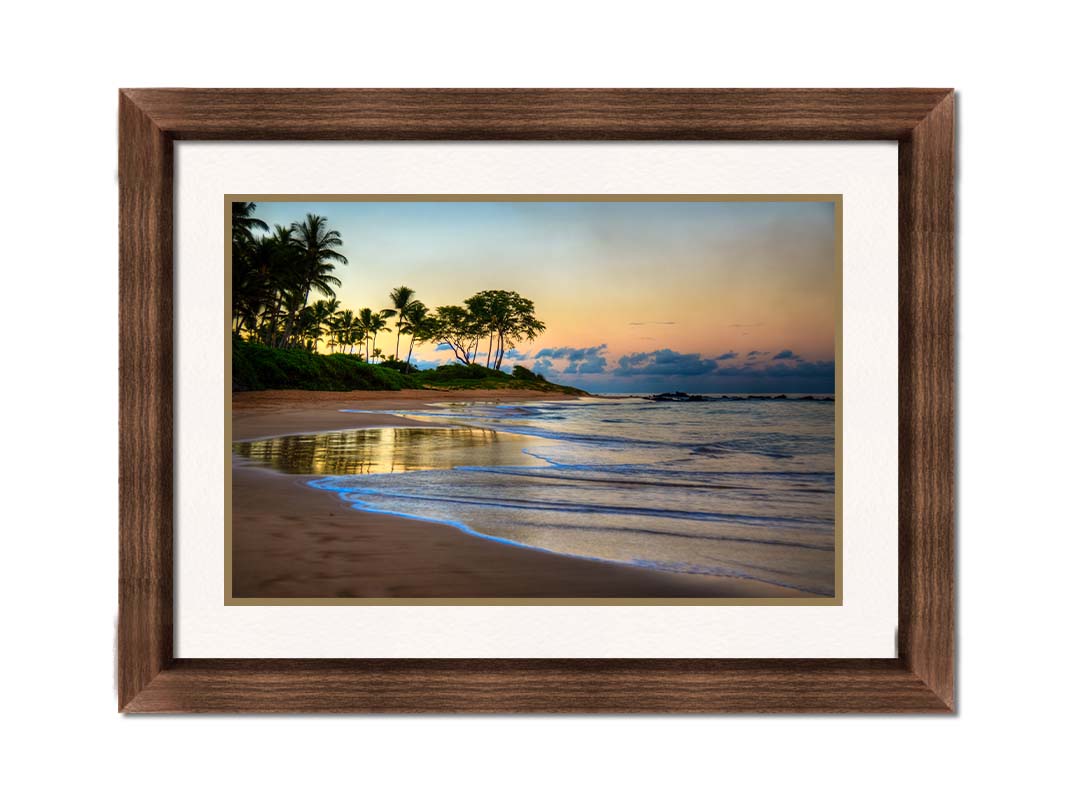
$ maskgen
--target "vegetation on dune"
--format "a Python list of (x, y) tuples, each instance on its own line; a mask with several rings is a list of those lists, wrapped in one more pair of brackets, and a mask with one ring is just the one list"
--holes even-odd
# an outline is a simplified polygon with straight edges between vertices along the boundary
[[(479, 291), (459, 305), (444, 305), (432, 310), (416, 297), (415, 289), (402, 285), (391, 290), (387, 308), (342, 309), (335, 295), (342, 282), (333, 272), (348, 259), (338, 251), (344, 244), (340, 233), (328, 227), (328, 219), (308, 213), (304, 221), (273, 228), (255, 217), (255, 203), (232, 203), (232, 279), (233, 389), (240, 390), (291, 388), (342, 391), (359, 389), (454, 388), (523, 389), (584, 394), (581, 390), (556, 385), (518, 365), (510, 375), (501, 369), (505, 357), (518, 343), (535, 339), (547, 326), (535, 316), (534, 302), (510, 290)], [(411, 361), (416, 345), (436, 344), (451, 351), (457, 363), (421, 371)], [(394, 353), (386, 357), (378, 347), (378, 335), (395, 332)], [(321, 344), (329, 354), (318, 352)]]
[(515, 366), (510, 374), (475, 364), (450, 364), (419, 372), (416, 376), (426, 388), (531, 390), (547, 392), (558, 392), (574, 395), (587, 395), (585, 391), (572, 387), (555, 384), (519, 365)]
[(253, 342), (244, 342), (234, 336), (232, 350), (232, 386), (235, 391), (274, 389), (298, 389), (330, 391), (377, 390), (396, 390), (422, 387), (415, 375), (409, 375), (378, 365), (368, 364), (357, 356), (338, 353), (327, 355), (317, 354), (304, 349), (280, 349)]
[(245, 341), (235, 336), (232, 342), (232, 386), (235, 391), (275, 389), (293, 389), (330, 391), (425, 389), (448, 390), (471, 389), (525, 390), (582, 395), (587, 394), (580, 389), (554, 384), (520, 366), (515, 366), (511, 374), (477, 365), (450, 364), (422, 371), (401, 362), (394, 362), (401, 367), (411, 369), (408, 374), (390, 366), (388, 361), (382, 364), (368, 364), (358, 356), (339, 353), (324, 355), (301, 349), (287, 350)]

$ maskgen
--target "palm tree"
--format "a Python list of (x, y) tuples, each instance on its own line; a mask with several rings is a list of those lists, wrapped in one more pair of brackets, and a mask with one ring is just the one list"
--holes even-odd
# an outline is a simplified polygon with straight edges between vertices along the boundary
[(367, 332), (360, 319), (357, 316), (354, 320), (354, 324), (350, 332), (349, 340), (351, 345), (356, 348), (354, 353), (359, 359), (364, 360), (363, 348), (366, 342)]
[(406, 312), (406, 319), (403, 324), (403, 332), (411, 335), (406, 363), (409, 369), (413, 348), (416, 342), (427, 341), (432, 338), (434, 329), (434, 320), (426, 306), (420, 301), (415, 300), (409, 305)]
[(343, 348), (354, 343), (353, 335), (356, 325), (356, 318), (351, 310), (346, 309), (337, 313), (334, 318), (333, 323), (335, 327), (338, 344)]
[(263, 240), (256, 240), (252, 230), (268, 230), (267, 224), (261, 220), (253, 217), (255, 203), (235, 202), (231, 204), (231, 265), (234, 332), (239, 335), (243, 326), (247, 324), (252, 328), (262, 300), (264, 280), (257, 259)]
[(372, 335), (372, 342), (371, 346), (373, 351), (373, 355), (380, 360), (380, 351), (376, 346), (376, 337), (379, 332), (389, 332), (390, 328), (386, 326), (385, 317), (380, 311), (372, 315), (369, 329)]
[(256, 207), (255, 202), (231, 202), (231, 233), (233, 242), (247, 242), (253, 238), (253, 230), (259, 230), (264, 231), (268, 230), (268, 225), (264, 221), (253, 217)]
[[(334, 248), (342, 246), (343, 242), (338, 231), (327, 229), (327, 219), (313, 214), (308, 214), (304, 222), (293, 224), (293, 241), (300, 254), (301, 278), (299, 288), (303, 298), (301, 308), (306, 307), (311, 290), (314, 289), (329, 298), (335, 297), (334, 287), (339, 286), (341, 282), (337, 277), (331, 274), (336, 266), (333, 262), (347, 264), (347, 258)], [(295, 321), (295, 317), (290, 317), (289, 334)]]
[(313, 350), (317, 352), (318, 343), (325, 333), (330, 320), (339, 307), (339, 301), (335, 298), (327, 300), (319, 299), (305, 310), (308, 312), (308, 323), (307, 333), (311, 339)]
[(398, 353), (399, 355), (400, 336), (407, 314), (409, 308), (413, 302), (419, 302), (414, 300), (415, 291), (409, 287), (402, 285), (393, 289), (390, 293), (390, 300), (393, 305), (393, 310), (397, 317), (397, 330), (398, 334), (394, 356), (394, 360), (399, 360)]
[(375, 313), (369, 308), (364, 307), (358, 311), (358, 323), (362, 331), (363, 337), (363, 342), (368, 363), (370, 360), (370, 338), (374, 332), (375, 322)]
[[(383, 332), (389, 332), (393, 329), (385, 326), (385, 321), (397, 316), (399, 312), (393, 308), (380, 309), (378, 316), (382, 321), (382, 327), (380, 330)], [(398, 330), (397, 342), (396, 343), (398, 353), (400, 335)], [(396, 355), (394, 355), (394, 360), (396, 360)]]
[(279, 327), (283, 302), (287, 296), (292, 295), (300, 279), (300, 254), (294, 243), (290, 226), (275, 225), (272, 234), (257, 241), (254, 251), (256, 273), (260, 284), (263, 321), (260, 339), (275, 347), (278, 343)]

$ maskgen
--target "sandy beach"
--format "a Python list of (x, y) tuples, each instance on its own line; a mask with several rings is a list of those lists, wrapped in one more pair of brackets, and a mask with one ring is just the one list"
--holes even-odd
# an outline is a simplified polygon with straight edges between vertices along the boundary
[[(307, 487), (308, 477), (284, 474), (235, 458), (232, 473), (232, 585), (234, 598), (559, 598), (808, 597), (804, 593), (750, 580), (672, 573), (547, 553), (479, 538), (448, 525), (352, 509), (334, 494)], [(429, 427), (432, 423), (411, 421), (385, 412), (396, 410), (420, 410), (432, 403), (477, 400), (487, 401), (550, 400), (558, 397), (535, 391), (456, 391), (408, 390), (396, 392), (341, 392), (275, 391), (234, 393), (232, 405), (232, 440), (240, 440), (345, 429), (380, 427)], [(361, 414), (343, 413), (342, 408), (370, 412)]]

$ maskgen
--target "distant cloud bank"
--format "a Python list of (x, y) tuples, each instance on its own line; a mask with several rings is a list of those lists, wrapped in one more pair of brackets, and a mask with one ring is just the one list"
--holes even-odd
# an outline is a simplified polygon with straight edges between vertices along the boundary
[(717, 369), (717, 362), (712, 359), (704, 359), (698, 353), (682, 354), (670, 349), (663, 349), (654, 351), (621, 356), (618, 361), (618, 365), (613, 374), (623, 377), (642, 375), (666, 375), (685, 376), (704, 375)]
[[(580, 348), (568, 347), (542, 349), (534, 356), (535, 360), (534, 372), (553, 372), (564, 375), (573, 374), (599, 374), (604, 373), (608, 362), (602, 354), (607, 348), (607, 344), (601, 344), (596, 346)], [(566, 361), (566, 366), (558, 373), (554, 368), (554, 363), (558, 360)]]
[(807, 361), (793, 349), (783, 349), (771, 356), (771, 351), (751, 350), (743, 357), (732, 349), (712, 358), (694, 352), (684, 353), (668, 348), (628, 353), (614, 359), (605, 342), (594, 346), (543, 348), (535, 353), (509, 352), (508, 358), (525, 362), (533, 371), (566, 381), (566, 376), (584, 376), (573, 382), (592, 391), (615, 392), (651, 392), (677, 389), (686, 391), (804, 392), (822, 393), (834, 391), (835, 361)]

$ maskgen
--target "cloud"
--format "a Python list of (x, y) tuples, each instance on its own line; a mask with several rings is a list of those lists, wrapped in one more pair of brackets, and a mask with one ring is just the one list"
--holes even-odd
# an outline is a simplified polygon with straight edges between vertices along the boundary
[(566, 362), (566, 366), (561, 370), (562, 374), (599, 374), (604, 372), (607, 364), (606, 358), (602, 354), (607, 347), (606, 343), (595, 346), (580, 348), (569, 347), (545, 348), (539, 351), (534, 358), (539, 360), (535, 363), (542, 366), (536, 371), (545, 371), (558, 372), (553, 362), (561, 360)]
[(633, 326), (658, 325), (672, 325), (677, 324), (673, 321), (633, 321), (628, 323), (628, 325)]
[(765, 371), (769, 377), (835, 377), (835, 361), (823, 361), (809, 362), (803, 361), (792, 366), (782, 364), (769, 366)]
[(716, 360), (706, 359), (697, 353), (682, 354), (670, 349), (662, 349), (656, 351), (630, 354), (619, 358), (618, 367), (613, 371), (616, 376), (658, 375), (665, 376), (690, 376), (705, 375), (717, 370)]
[(592, 354), (597, 352), (606, 348), (606, 344), (602, 344), (594, 347), (580, 348), (569, 347), (547, 348), (543, 348), (534, 355), (534, 358), (564, 359), (563, 358), (580, 360), (588, 354)]
[(760, 327), (765, 324), (761, 322), (756, 323), (734, 323), (729, 325), (728, 327), (735, 328), (751, 328)]
[(582, 362), (572, 362), (563, 370), (563, 374), (599, 374), (604, 372), (607, 361), (602, 357), (598, 356), (592, 359)]
[[(712, 358), (698, 352), (681, 352), (667, 348), (628, 353), (616, 359), (605, 344), (586, 347), (545, 347), (527, 354), (524, 366), (558, 381), (579, 385), (590, 391), (629, 391), (652, 392), (676, 390), (707, 393), (724, 391), (790, 393), (798, 392), (819, 393), (834, 391), (835, 374), (834, 361), (805, 362), (792, 349), (775, 350), (726, 351)], [(776, 361), (771, 354), (788, 354)]]
[(800, 358), (791, 350), (787, 349), (781, 351), (775, 355), (774, 355), (772, 360), (790, 360)]
[(443, 342), (437, 345), (434, 349), (435, 352), (447, 351), (451, 351), (453, 349), (447, 344)]
[(721, 376), (748, 376), (756, 378), (833, 378), (835, 374), (835, 363), (831, 361), (820, 361), (812, 362), (802, 361), (796, 364), (774, 363), (768, 363), (764, 365), (744, 364), (735, 367), (723, 368), (715, 373)]

